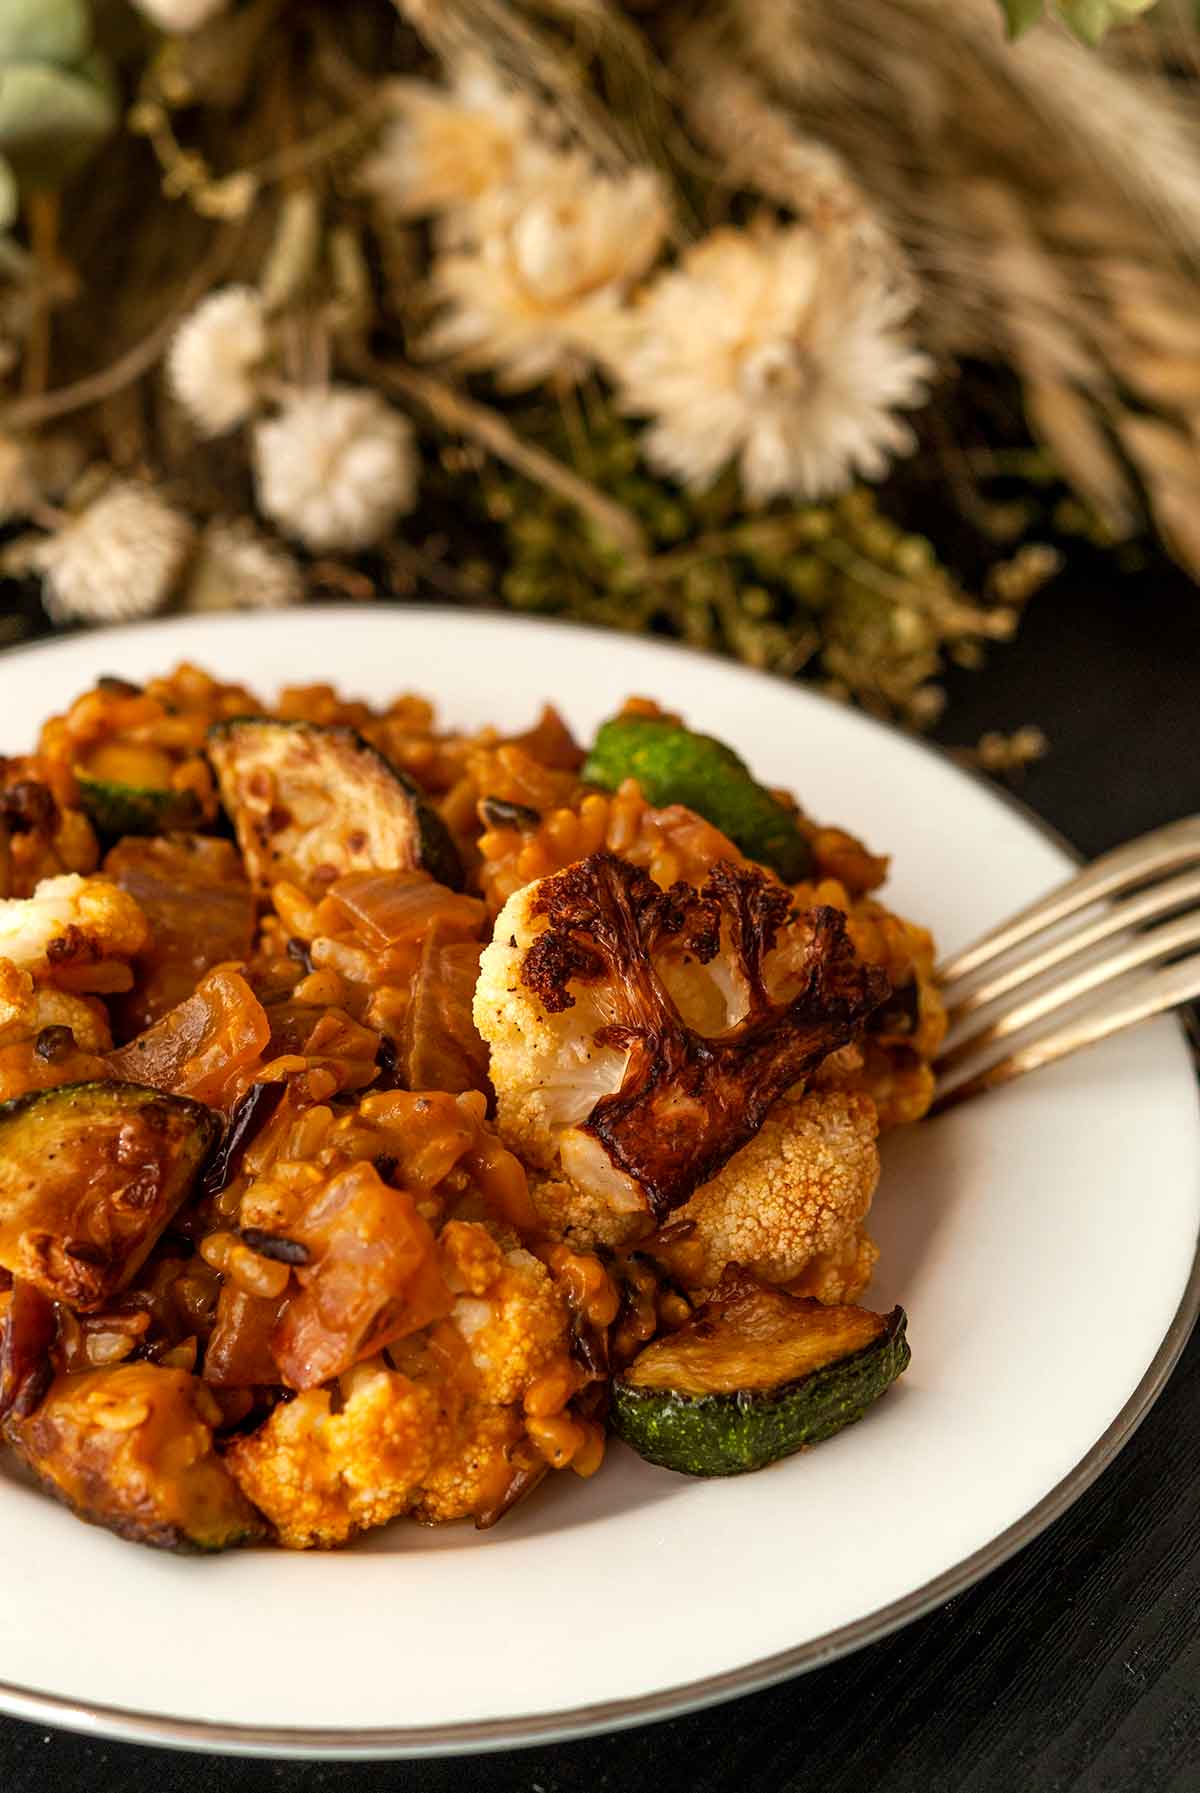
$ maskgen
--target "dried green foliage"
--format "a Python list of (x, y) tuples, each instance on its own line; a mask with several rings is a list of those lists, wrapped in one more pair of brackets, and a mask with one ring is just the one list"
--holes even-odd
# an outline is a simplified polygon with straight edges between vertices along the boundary
[[(1200, 340), (1195, 269), (1200, 265), (1200, 132), (1165, 33), (1134, 23), (1097, 56), (1071, 40), (1142, 9), (1141, 0), (1008, 0), (1011, 28), (1042, 24), (1009, 47), (990, 0), (721, 0), (653, 7), (594, 0), (143, 0), (8, 0), (0, 18), (0, 520), (9, 534), (0, 559), (23, 608), (64, 620), (427, 592), (678, 636), (921, 725), (936, 715), (944, 666), (977, 664), (1058, 562), (1032, 539), (1053, 513), (1116, 542), (1150, 516), (1183, 564), (1200, 571)], [(963, 363), (999, 362), (1012, 424), (998, 448), (1026, 459), (1017, 480), (975, 476), (976, 436), (962, 428)], [(1200, 51), (1198, 28), (1173, 10), (1171, 43)], [(1030, 452), (1019, 410), (1073, 495)]]
[[(1092, 46), (1099, 44), (1110, 29), (1148, 10), (1155, 4), (1155, 0), (1054, 0), (1054, 8), (1081, 39)], [(1045, 0), (1001, 0), (1010, 36), (1017, 37), (1043, 16)]]

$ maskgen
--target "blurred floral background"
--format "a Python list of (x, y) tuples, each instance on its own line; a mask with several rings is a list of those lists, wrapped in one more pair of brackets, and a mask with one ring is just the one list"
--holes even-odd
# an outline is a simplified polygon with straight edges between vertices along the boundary
[[(1200, 27), (1192, 0), (678, 0), (2, 0), (0, 41), (0, 639), (157, 613), (426, 598), (572, 617), (716, 648), (922, 728), (940, 717), (948, 668), (980, 669), (1072, 559), (1119, 583), (1161, 550), (1200, 578)], [(1040, 730), (1028, 725), (981, 744), (983, 763), (1003, 771), (1042, 752)]]

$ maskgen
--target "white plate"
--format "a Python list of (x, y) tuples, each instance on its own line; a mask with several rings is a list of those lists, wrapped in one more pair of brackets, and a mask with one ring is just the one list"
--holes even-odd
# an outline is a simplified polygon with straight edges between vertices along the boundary
[[(617, 1447), (590, 1483), (565, 1475), (491, 1533), (397, 1525), (340, 1555), (236, 1552), (214, 1560), (181, 1559), (133, 1547), (79, 1522), (5, 1471), (0, 1480), (0, 1709), (116, 1737), (247, 1752), (404, 1755), (545, 1740), (673, 1713), (760, 1686), (876, 1638), (968, 1586), (1064, 1510), (1120, 1448), (1160, 1388), (1196, 1315), (1200, 1150), (1194, 1073), (1181, 1027), (1164, 1019), (888, 1143), (873, 1229), (883, 1249), (874, 1305), (905, 1301), (914, 1356), (911, 1371), (860, 1427), (760, 1475), (703, 1484), (651, 1468)], [(548, 694), (584, 734), (630, 691), (651, 693), (739, 748), (767, 781), (794, 787), (814, 814), (848, 824), (895, 858), (889, 897), (952, 948), (1061, 878), (1071, 862), (1037, 825), (926, 749), (793, 687), (660, 644), (508, 619), (389, 609), (180, 621), (72, 638), (0, 657), (0, 751), (24, 748), (42, 720), (103, 671), (139, 679), (187, 657), (261, 689), (319, 677), (375, 699), (409, 687), (436, 696), (449, 723), (525, 725)]]

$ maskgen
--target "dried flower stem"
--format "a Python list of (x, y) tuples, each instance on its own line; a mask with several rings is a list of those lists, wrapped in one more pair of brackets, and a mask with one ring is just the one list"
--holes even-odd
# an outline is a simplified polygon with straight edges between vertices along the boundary
[(867, 222), (875, 229), (883, 229), (878, 213), (836, 149), (801, 131), (785, 109), (772, 101), (763, 84), (739, 61), (735, 47), (723, 41), (708, 22), (685, 32), (678, 41), (672, 59), (682, 104), (699, 136), (720, 159), (728, 181), (753, 187), (818, 227), (831, 221)]
[(31, 397), (43, 393), (48, 382), (51, 339), (51, 314), (50, 297), (56, 259), (60, 205), (57, 193), (36, 190), (30, 197), (28, 209), (31, 246), (38, 273), (34, 291), (22, 372), (22, 390)]
[(572, 134), (608, 172), (623, 173), (637, 157), (636, 147), (611, 113), (590, 95), (577, 59), (565, 52), (502, 0), (395, 0), (398, 9), (435, 52), (451, 63), (470, 51), (495, 64), (510, 81), (539, 93), (544, 104), (548, 100)]
[(472, 439), (493, 456), (582, 510), (625, 553), (638, 561), (646, 555), (645, 535), (632, 513), (536, 445), (517, 434), (499, 414), (435, 378), (394, 362), (382, 362), (366, 357), (354, 357), (354, 370), (376, 385), (420, 404), (446, 431)]
[(127, 387), (153, 367), (162, 354), (181, 319), (218, 279), (231, 260), (241, 234), (236, 227), (221, 228), (211, 251), (158, 324), (108, 367), (57, 390), (20, 399), (0, 411), (0, 426), (11, 431), (28, 430), (98, 402)]

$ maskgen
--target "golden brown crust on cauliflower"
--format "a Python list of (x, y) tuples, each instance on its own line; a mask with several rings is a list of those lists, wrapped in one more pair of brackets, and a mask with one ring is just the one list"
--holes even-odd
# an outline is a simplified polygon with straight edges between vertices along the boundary
[(459, 1293), (449, 1322), (397, 1345), (395, 1370), (380, 1356), (358, 1365), (339, 1378), (336, 1397), (328, 1387), (310, 1390), (277, 1407), (259, 1431), (230, 1445), (227, 1462), (238, 1483), (276, 1528), (281, 1542), (292, 1548), (328, 1547), (406, 1512), (427, 1522), (488, 1515), (503, 1507), (506, 1491), (535, 1455), (526, 1437), (522, 1399), (536, 1382), (569, 1367), (570, 1313), (565, 1294), (539, 1259), (520, 1249), (505, 1249), (484, 1223), (449, 1222), (439, 1242), (448, 1280)]
[(461, 1416), (453, 1449), (435, 1459), (410, 1507), (411, 1516), (425, 1523), (442, 1523), (486, 1514), (503, 1502), (505, 1488), (512, 1478), (514, 1459), (525, 1437), (521, 1411), (511, 1406), (472, 1403)]
[(404, 1511), (416, 1487), (439, 1454), (447, 1452), (453, 1429), (436, 1386), (416, 1383), (374, 1359), (351, 1370), (341, 1381), (342, 1410), (334, 1412), (329, 1389), (314, 1389), (276, 1407), (260, 1431), (232, 1442), (224, 1460), (245, 1494), (269, 1519), (283, 1544), (292, 1548), (331, 1547)]
[(788, 1291), (797, 1296), (814, 1298), (828, 1305), (856, 1302), (869, 1285), (879, 1254), (878, 1248), (866, 1232), (861, 1230), (849, 1237), (839, 1249), (813, 1258), (799, 1277), (788, 1284)]
[(65, 874), (41, 882), (32, 896), (0, 902), (0, 956), (36, 976), (62, 968), (115, 958), (130, 959), (147, 943), (149, 927), (137, 901), (105, 877)]
[[(715, 1285), (727, 1263), (737, 1263), (767, 1282), (791, 1282), (818, 1259), (835, 1259), (857, 1240), (879, 1177), (876, 1112), (869, 1098), (854, 1092), (830, 1091), (780, 1099), (757, 1134), (679, 1212), (680, 1231), (690, 1224), (689, 1246), (696, 1250), (694, 1275), (701, 1286)], [(831, 1288), (836, 1263), (829, 1264)]]
[(515, 1248), (502, 1256), (497, 1272), (479, 1292), (458, 1297), (450, 1319), (464, 1339), (478, 1378), (478, 1398), (486, 1403), (503, 1404), (519, 1401), (528, 1385), (566, 1351), (568, 1343), (566, 1302), (542, 1263), (525, 1250)]

